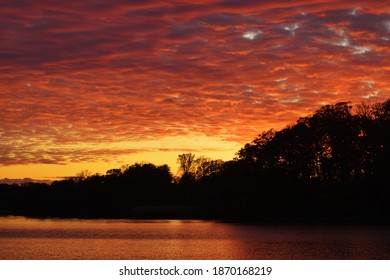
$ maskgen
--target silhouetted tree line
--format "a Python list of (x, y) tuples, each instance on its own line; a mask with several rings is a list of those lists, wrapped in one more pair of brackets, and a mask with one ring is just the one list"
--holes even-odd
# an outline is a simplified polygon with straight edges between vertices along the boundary
[(158, 166), (148, 163), (139, 163), (110, 170), (104, 175), (81, 172), (78, 176), (46, 184), (0, 185), (0, 214), (67, 217), (100, 218), (196, 218), (275, 223), (390, 223), (390, 191), (387, 177), (390, 172), (389, 158), (390, 100), (372, 105), (363, 103), (354, 108), (347, 102), (323, 106), (314, 113), (279, 131), (271, 130), (263, 132), (237, 152), (237, 157), (233, 160), (225, 162), (187, 153), (178, 156), (179, 174), (174, 176), (167, 165)]

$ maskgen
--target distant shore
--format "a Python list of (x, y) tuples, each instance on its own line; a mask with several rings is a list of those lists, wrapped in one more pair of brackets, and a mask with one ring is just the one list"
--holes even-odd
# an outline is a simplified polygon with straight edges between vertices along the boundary
[(203, 207), (171, 205), (164, 206), (142, 206), (133, 208), (125, 215), (81, 215), (77, 216), (73, 215), (55, 215), (47, 214), (43, 215), (33, 214), (19, 214), (8, 211), (0, 211), (0, 217), (19, 216), (28, 218), (45, 219), (78, 219), (82, 220), (101, 219), (110, 219), (114, 220), (118, 219), (139, 220), (210, 220), (225, 223), (238, 223), (282, 226), (285, 225), (301, 225), (314, 226), (323, 225), (346, 226), (390, 226), (390, 219), (385, 219), (381, 218), (375, 219), (362, 219), (358, 217), (323, 217), (320, 219), (310, 219), (306, 217), (267, 217), (241, 216), (232, 214), (225, 210), (221, 209), (214, 209)]

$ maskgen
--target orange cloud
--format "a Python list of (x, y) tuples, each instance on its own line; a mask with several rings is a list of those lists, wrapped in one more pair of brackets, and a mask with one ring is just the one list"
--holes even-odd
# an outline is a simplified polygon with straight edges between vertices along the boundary
[[(280, 128), (313, 111), (323, 104), (344, 101), (359, 102), (363, 100), (381, 101), (390, 97), (389, 64), (390, 17), (386, 5), (377, 1), (240, 1), (232, 0), (163, 2), (157, 1), (126, 1), (122, 0), (90, 2), (15, 1), (5, 0), (0, 5), (0, 121), (0, 165), (80, 162), (106, 159), (111, 161), (120, 154), (146, 152), (142, 141), (197, 135), (202, 135), (230, 142), (232, 148), (250, 141), (256, 134), (271, 127)], [(132, 149), (95, 149), (96, 145), (125, 141), (136, 142), (139, 147)], [(87, 150), (69, 149), (68, 145), (79, 145)], [(195, 141), (188, 149), (197, 149)]]

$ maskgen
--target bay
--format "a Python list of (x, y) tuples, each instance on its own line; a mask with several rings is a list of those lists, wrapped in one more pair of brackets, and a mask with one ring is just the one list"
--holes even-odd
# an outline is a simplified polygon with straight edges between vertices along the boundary
[(346, 259), (390, 259), (390, 227), (356, 226), (273, 226), (246, 224), (223, 223), (216, 221), (188, 220), (119, 220), (37, 219), (21, 217), (0, 217), (0, 259), (21, 259), (30, 260), (41, 259), (70, 260), (81, 259), (104, 260), (115, 260), (124, 259), (131, 260), (150, 259), (161, 260), (166, 259), (197, 260), (205, 260), (220, 259), (225, 260), (260, 259), (277, 260), (312, 259), (316, 260), (329, 259), (335, 260)]

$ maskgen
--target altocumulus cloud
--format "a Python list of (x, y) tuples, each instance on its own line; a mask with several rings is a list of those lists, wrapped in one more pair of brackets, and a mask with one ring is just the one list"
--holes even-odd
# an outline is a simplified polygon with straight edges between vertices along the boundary
[[(390, 17), (388, 7), (380, 1), (237, 1), (230, 0), (222, 1), (126, 1), (122, 0), (100, 1), (19, 1), (3, 0), (0, 5), (0, 121), (0, 165), (30, 163), (61, 163), (85, 161), (101, 158), (111, 159), (119, 154), (134, 153), (145, 150), (113, 149), (93, 149), (94, 145), (117, 142), (189, 136), (194, 134), (220, 138), (236, 143), (245, 143), (260, 131), (271, 127), (280, 128), (324, 104), (341, 101), (382, 100), (390, 97), (389, 66)], [(66, 147), (79, 144), (90, 145), (89, 153)]]

